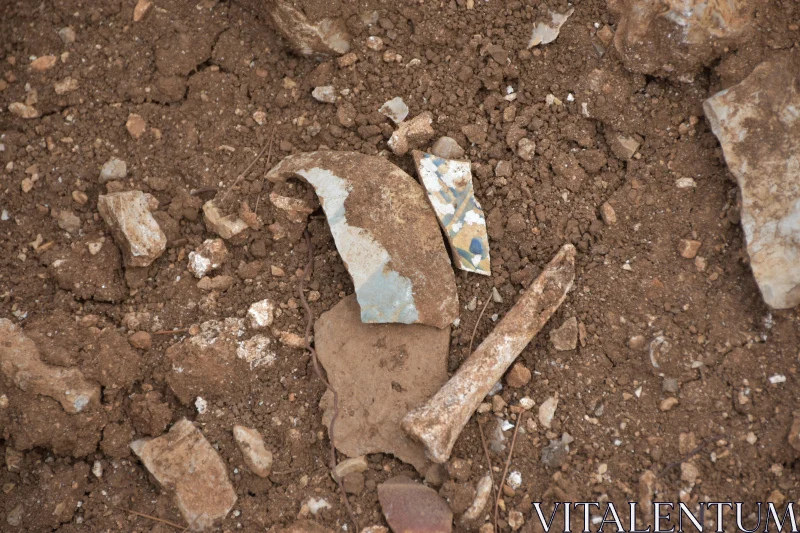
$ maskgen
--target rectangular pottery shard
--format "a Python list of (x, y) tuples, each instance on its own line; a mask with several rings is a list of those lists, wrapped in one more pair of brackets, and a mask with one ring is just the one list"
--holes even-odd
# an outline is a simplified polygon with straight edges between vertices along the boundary
[(491, 275), (488, 239), (484, 213), (474, 194), (470, 162), (450, 160), (420, 151), (412, 151), (417, 171), (441, 226), (445, 231), (454, 256), (454, 261), (460, 269), (485, 275)]
[(800, 62), (795, 58), (762, 63), (741, 83), (716, 94), (704, 102), (705, 114), (722, 147), (727, 165), (736, 178), (742, 193), (741, 223), (745, 234), (752, 272), (766, 303), (776, 309), (790, 308), (800, 304), (800, 157), (797, 150), (800, 145)]

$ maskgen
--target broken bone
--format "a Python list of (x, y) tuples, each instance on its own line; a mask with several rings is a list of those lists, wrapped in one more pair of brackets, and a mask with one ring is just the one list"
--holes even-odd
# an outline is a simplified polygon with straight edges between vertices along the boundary
[(351, 152), (322, 151), (290, 155), (269, 171), (266, 178), (273, 182), (283, 182), (293, 177), (300, 177), (314, 187), (327, 218), (338, 251), (353, 280), (363, 323), (420, 323), (443, 328), (452, 323), (458, 315), (458, 300), (453, 272), (434, 213), (421, 186), (410, 176), (384, 158)]
[(573, 284), (575, 273), (574, 265), (576, 252), (574, 246), (566, 244), (558, 253), (515, 305), (463, 364), (452, 378), (425, 404), (409, 412), (402, 421), (402, 427), (410, 435), (424, 444), (429, 459), (442, 464), (448, 460), (454, 444), (469, 419), (488, 393), (532, 339), (541, 329), (565, 299)]

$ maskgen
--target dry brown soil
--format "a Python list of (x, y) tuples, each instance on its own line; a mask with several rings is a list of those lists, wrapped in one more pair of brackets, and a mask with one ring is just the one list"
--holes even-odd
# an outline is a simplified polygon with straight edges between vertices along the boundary
[[(578, 247), (576, 288), (547, 327), (519, 357), (535, 376), (529, 385), (499, 393), (510, 404), (527, 395), (538, 404), (557, 393), (559, 402), (552, 428), (524, 424), (511, 467), (522, 474), (522, 486), (504, 499), (506, 510), (520, 510), (529, 518), (531, 500), (626, 501), (639, 498), (639, 476), (648, 468), (658, 474), (658, 499), (752, 501), (800, 499), (800, 461), (786, 439), (798, 401), (799, 311), (772, 312), (763, 303), (750, 272), (737, 209), (737, 188), (701, 112), (703, 98), (744, 78), (761, 59), (797, 45), (800, 13), (791, 0), (759, 2), (756, 35), (687, 84), (627, 72), (613, 50), (599, 54), (597, 29), (617, 24), (602, 0), (582, 0), (556, 41), (531, 53), (525, 50), (532, 24), (549, 10), (566, 11), (567, 0), (477, 1), (470, 11), (464, 1), (366, 2), (357, 9), (378, 11), (378, 22), (368, 26), (355, 14), (347, 20), (358, 62), (349, 67), (292, 55), (272, 26), (260, 1), (161, 0), (142, 22), (132, 23), (132, 0), (0, 2), (0, 104), (0, 206), (10, 217), (0, 223), (0, 315), (21, 324), (51, 365), (76, 365), (104, 386), (101, 410), (81, 419), (69, 418), (46, 399), (31, 398), (24, 413), (0, 407), (0, 456), (14, 443), (25, 452), (19, 469), (0, 471), (0, 531), (169, 531), (168, 526), (126, 513), (124, 507), (181, 523), (170, 496), (161, 493), (126, 447), (130, 439), (157, 435), (182, 416), (194, 420), (227, 463), (239, 500), (221, 530), (255, 532), (292, 523), (309, 497), (324, 498), (332, 505), (315, 519), (338, 531), (348, 520), (328, 467), (328, 442), (318, 403), (324, 391), (305, 351), (280, 345), (277, 361), (210, 398), (205, 415), (179, 400), (167, 385), (167, 349), (184, 335), (156, 334), (150, 350), (129, 350), (125, 336), (134, 331), (182, 328), (211, 319), (243, 316), (251, 302), (268, 297), (280, 304), (275, 330), (302, 334), (306, 322), (296, 296), (298, 274), (307, 252), (300, 232), (276, 241), (266, 228), (277, 216), (262, 182), (263, 159), (226, 200), (231, 206), (246, 199), (266, 226), (228, 244), (232, 255), (220, 273), (233, 276), (233, 285), (224, 292), (203, 292), (186, 270), (187, 254), (209, 236), (198, 210), (203, 201), (225, 192), (275, 131), (273, 163), (287, 154), (324, 148), (383, 153), (393, 125), (376, 110), (389, 98), (402, 95), (414, 114), (431, 110), (437, 134), (457, 138), (474, 166), (476, 194), (487, 212), (493, 277), (456, 274), (462, 319), (451, 335), (450, 371), (466, 357), (471, 333), (483, 304), (496, 286), (505, 302), (490, 304), (476, 336), (479, 341), (565, 241)], [(122, 186), (152, 193), (161, 204), (157, 216), (169, 239), (168, 251), (149, 268), (125, 269), (96, 207), (100, 166), (113, 155), (127, 161), (128, 175)], [(317, 316), (354, 290), (320, 211), (309, 222), (316, 258), (310, 288), (322, 296), (311, 304)], [(461, 510), (486, 467), (475, 418), (456, 443), (453, 457), (466, 460), (469, 469), (429, 475)], [(349, 497), (362, 525), (383, 524), (375, 485), (399, 473), (420, 479), (411, 467), (381, 454), (370, 456), (364, 491)], [(248, 473), (230, 432), (235, 423), (259, 429), (276, 456), (272, 475), (266, 481)], [(577, 100), (591, 71), (603, 68), (613, 88), (598, 101), (599, 119), (583, 118)], [(587, 333), (575, 351), (555, 352), (548, 331), (575, 316)], [(561, 468), (542, 465), (541, 448), (565, 432), (575, 438)], [(606, 140), (611, 127), (642, 142), (636, 157), (618, 160)], [(536, 142), (536, 157), (526, 163), (506, 143), (512, 126)], [(694, 485), (682, 480), (678, 464), (692, 440), (703, 449), (692, 459), (701, 476)], [(40, 118), (23, 121), (4, 110), (35, 90)], [(314, 101), (311, 88), (328, 84), (350, 92), (334, 105)], [(704, 270), (676, 251), (683, 238), (700, 240)], [(364, 43), (375, 34), (403, 59), (390, 64)], [(64, 209), (80, 217), (80, 232), (69, 235), (54, 217)], [(131, 112), (143, 116), (148, 128), (138, 141), (124, 127)], [(57, 64), (45, 73), (29, 70), (31, 56), (59, 55)], [(653, 365), (646, 346), (661, 335), (672, 347)], [(487, 129), (486, 137), (470, 144), (461, 128), (476, 124)], [(79, 81), (77, 90), (58, 96), (53, 84), (69, 76)], [(608, 227), (599, 217), (604, 201), (615, 208), (618, 224)], [(51, 263), (66, 256), (72, 266), (55, 279)], [(63, 43), (57, 31), (71, 25), (77, 37), (73, 45)], [(107, 238), (99, 255), (85, 253), (87, 241)], [(387, 154), (390, 159), (414, 176), (411, 159)], [(9, 526), (6, 515), (22, 504), (21, 525)], [(697, 188), (678, 189), (674, 182), (683, 176), (695, 179)], [(9, 382), (0, 380), (0, 394), (21, 394)], [(508, 175), (495, 176), (499, 161), (511, 163)], [(513, 103), (502, 99), (508, 85), (519, 95)], [(96, 460), (104, 466), (102, 479), (89, 472)], [(679, 400), (669, 411), (659, 409), (668, 396)], [(476, 416), (492, 432), (493, 414)], [(552, 93), (564, 103), (547, 107), (545, 97)], [(31, 191), (23, 192), (21, 182), (36, 175)], [(769, 376), (785, 374), (785, 383), (770, 384)], [(493, 464), (500, 466), (506, 453), (492, 453)], [(263, 125), (252, 119), (256, 111), (266, 112)], [(272, 276), (271, 265), (284, 269), (285, 277)], [(643, 335), (645, 348), (628, 341)]]

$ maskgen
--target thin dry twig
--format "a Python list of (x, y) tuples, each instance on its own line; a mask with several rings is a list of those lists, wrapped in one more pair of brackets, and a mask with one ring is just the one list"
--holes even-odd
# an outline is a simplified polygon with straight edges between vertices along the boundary
[(269, 141), (269, 146), (266, 161), (264, 174), (262, 176), (260, 184), (259, 193), (255, 205), (254, 212), (257, 217), (258, 214), (258, 206), (260, 201), (261, 193), (263, 190), (264, 183), (267, 173), (269, 172), (271, 163), (273, 142), (275, 133), (275, 126), (273, 126)]
[[(480, 433), (483, 448), (487, 462), (489, 470), (489, 474), (491, 478), (492, 482), (492, 487), (495, 498), (495, 502), (499, 500), (498, 492), (494, 477), (492, 464), (488, 447), (483, 429), (482, 423), (478, 420), (478, 425)], [(499, 531), (497, 521), (495, 521), (494, 528), (495, 532)]]
[(121, 507), (116, 508), (128, 513), (141, 517), (154, 521), (168, 525), (179, 530), (184, 531), (188, 530), (189, 526), (185, 526), (163, 519), (150, 515), (129, 509)]
[(261, 150), (252, 162), (238, 175), (233, 183), (223, 195), (222, 199), (220, 201), (220, 205), (224, 202), (228, 195), (235, 187), (238, 183), (252, 168), (261, 157), (267, 149), (271, 142), (272, 141), (268, 141)]
[(497, 526), (499, 518), (499, 501), (502, 496), (502, 492), (506, 482), (506, 479), (513, 455), (519, 429), (522, 424), (526, 412), (522, 412), (518, 418), (509, 452), (501, 479), (497, 496), (495, 501), (494, 514), (495, 529), (497, 532)]
[(338, 486), (348, 514), (355, 527), (354, 531), (358, 532), (360, 528), (350, 505), (340, 477), (335, 474), (335, 468), (337, 464), (334, 431), (335, 423), (339, 414), (338, 393), (322, 375), (315, 349), (311, 346), (310, 337), (311, 330), (314, 320), (314, 315), (304, 295), (304, 284), (306, 279), (310, 278), (313, 267), (313, 251), (310, 234), (306, 228), (304, 235), (308, 251), (308, 261), (304, 268), (303, 273), (298, 285), (299, 298), (306, 314), (307, 322), (305, 332), (305, 346), (311, 355), (314, 370), (317, 377), (333, 395), (333, 414), (328, 429), (330, 445), (330, 465), (333, 476)]
[(469, 350), (467, 355), (472, 355), (472, 349), (474, 338), (476, 334), (478, 326), (485, 311), (491, 301), (491, 295), (490, 295), (483, 307), (477, 319), (470, 339)]

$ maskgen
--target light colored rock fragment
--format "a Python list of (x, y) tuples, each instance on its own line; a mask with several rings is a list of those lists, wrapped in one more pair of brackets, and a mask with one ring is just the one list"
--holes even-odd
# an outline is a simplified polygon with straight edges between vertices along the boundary
[(226, 261), (228, 254), (227, 247), (222, 239), (207, 239), (203, 243), (197, 250), (189, 253), (188, 258), (188, 270), (193, 273), (196, 278), (202, 278), (210, 272), (219, 268)]
[(79, 88), (79, 81), (69, 76), (54, 84), (54, 89), (57, 95), (63, 95), (76, 90)]
[(631, 159), (636, 153), (640, 145), (638, 141), (632, 137), (627, 136), (620, 134), (611, 133), (607, 138), (612, 152), (619, 160), (627, 161)]
[(265, 299), (254, 303), (249, 308), (247, 314), (248, 324), (251, 329), (258, 330), (262, 330), (267, 328), (272, 325), (274, 318), (275, 305), (270, 299)]
[(141, 267), (148, 266), (152, 263), (165, 251), (167, 242), (166, 237), (151, 213), (150, 208), (155, 201), (153, 197), (140, 191), (127, 191), (98, 196), (98, 210), (110, 229), (123, 254), (125, 264), (130, 267)]
[(407, 117), (409, 113), (409, 108), (401, 97), (396, 97), (387, 101), (379, 108), (379, 112), (390, 119), (397, 124), (403, 122)]
[(550, 397), (541, 404), (538, 411), (538, 419), (541, 425), (546, 428), (550, 428), (558, 405), (558, 397), (555, 396)]
[(797, 149), (800, 144), (800, 88), (797, 81), (800, 76), (800, 61), (796, 58), (789, 58), (762, 63), (741, 83), (716, 94), (704, 102), (704, 111), (714, 133), (720, 141), (727, 165), (739, 184), (742, 198), (741, 217), (751, 268), (766, 303), (776, 309), (785, 309), (800, 305), (800, 154)]
[(65, 45), (70, 45), (74, 43), (76, 39), (76, 34), (73, 28), (69, 27), (64, 27), (60, 29), (59, 28), (58, 33), (59, 37)]
[(322, 151), (289, 156), (268, 172), (267, 177), (271, 182), (281, 182), (298, 175), (314, 187), (327, 217), (337, 249), (353, 279), (363, 321), (367, 323), (422, 323), (442, 328), (448, 326), (458, 316), (458, 301), (455, 289), (455, 280), (435, 216), (420, 185), (403, 171), (383, 158), (350, 152)]
[(334, 480), (337, 476), (340, 479), (345, 477), (346, 475), (354, 473), (362, 473), (369, 469), (369, 467), (366, 456), (360, 456), (346, 459), (337, 464), (333, 471)]
[(431, 112), (426, 111), (407, 121), (401, 122), (387, 143), (390, 149), (397, 155), (405, 155), (410, 150), (421, 146), (433, 137), (434, 133), (432, 126), (433, 116)]
[(605, 224), (609, 226), (617, 224), (617, 218), (616, 213), (612, 205), (606, 202), (601, 206), (601, 216)]
[(8, 105), (9, 111), (14, 115), (20, 118), (27, 119), (32, 119), (40, 117), (40, 112), (31, 105), (29, 105), (19, 102), (14, 102)]
[(43, 72), (52, 68), (56, 65), (57, 57), (53, 55), (47, 55), (45, 56), (41, 56), (31, 62), (30, 67), (33, 70), (39, 72)]
[(420, 180), (425, 188), (428, 198), (440, 224), (444, 230), (450, 244), (453, 255), (453, 261), (460, 269), (485, 275), (491, 275), (489, 246), (484, 213), (474, 193), (470, 162), (463, 161), (448, 160), (423, 152), (415, 151), (412, 153)]
[(133, 21), (138, 22), (142, 21), (149, 12), (153, 6), (152, 0), (138, 0), (134, 8), (133, 15)]
[(331, 104), (336, 102), (336, 95), (335, 88), (329, 85), (327, 86), (319, 86), (314, 88), (312, 92), (312, 97), (316, 100), (323, 103), (331, 103)]
[(466, 522), (476, 520), (481, 516), (491, 496), (493, 484), (491, 475), (487, 474), (480, 479), (477, 485), (475, 498), (469, 508), (465, 511), (461, 517), (461, 522)]
[(142, 116), (137, 114), (131, 113), (128, 117), (126, 124), (126, 128), (129, 133), (133, 138), (138, 140), (144, 133), (146, 129), (146, 121)]
[(570, 8), (569, 10), (562, 14), (550, 11), (550, 21), (542, 22), (536, 22), (532, 31), (531, 37), (528, 43), (527, 48), (529, 49), (542, 44), (548, 44), (554, 41), (558, 36), (563, 25), (574, 12), (574, 8)]
[(550, 339), (555, 349), (559, 351), (567, 351), (576, 349), (578, 340), (578, 326), (576, 317), (571, 317), (564, 321), (560, 327), (551, 331), (550, 334)]
[(100, 183), (106, 183), (109, 181), (124, 179), (127, 175), (127, 166), (126, 161), (113, 157), (106, 161), (103, 165), (100, 172)]
[(442, 136), (431, 146), (430, 153), (443, 159), (460, 160), (464, 158), (465, 152), (455, 139), (447, 136)]
[(24, 335), (23, 330), (8, 320), (0, 317), (0, 369), (7, 379), (24, 391), (52, 398), (60, 403), (65, 411), (72, 414), (81, 412), (90, 404), (99, 405), (100, 386), (85, 379), (83, 373), (77, 369), (49, 365), (41, 361), (40, 354), (34, 342)]
[[(421, 325), (379, 324), (366, 324), (362, 322), (357, 303), (352, 295), (344, 299), (317, 320), (314, 327), (316, 351), (330, 382), (339, 394), (339, 414), (335, 428), (335, 444), (340, 451), (351, 458), (373, 453), (389, 453), (414, 466), (421, 473), (429, 466), (421, 445), (406, 436), (400, 426), (400, 421), (409, 410), (427, 400), (447, 380), (447, 355), (449, 347), (449, 328), (440, 329)], [(322, 398), (323, 424), (327, 426), (333, 414), (332, 394), (328, 391)]]
[(230, 239), (249, 228), (246, 223), (235, 215), (223, 215), (212, 199), (203, 205), (204, 220), (208, 230), (217, 234), (224, 239)]
[(269, 196), (270, 201), (274, 206), (282, 211), (291, 222), (300, 223), (304, 223), (309, 215), (314, 212), (315, 208), (312, 204), (303, 199), (288, 197), (280, 195), (273, 191)]
[(321, 55), (339, 55), (347, 53), (350, 49), (349, 36), (343, 21), (339, 19), (324, 18), (313, 22), (301, 11), (293, 7), (287, 2), (275, 2), (270, 9), (270, 16), (278, 29), (296, 51), (306, 56)]
[(250, 471), (259, 477), (266, 478), (270, 474), (273, 462), (273, 453), (266, 449), (263, 438), (257, 430), (249, 428), (239, 425), (235, 425), (233, 429), (233, 435), (236, 442), (243, 455), (245, 463)]
[(144, 439), (131, 442), (130, 447), (147, 469), (164, 489), (173, 494), (175, 503), (192, 531), (202, 531), (212, 527), (226, 516), (236, 502), (237, 498), (234, 488), (229, 479), (225, 464), (217, 452), (198, 429), (189, 420), (183, 419), (178, 422), (163, 436), (148, 440)]

